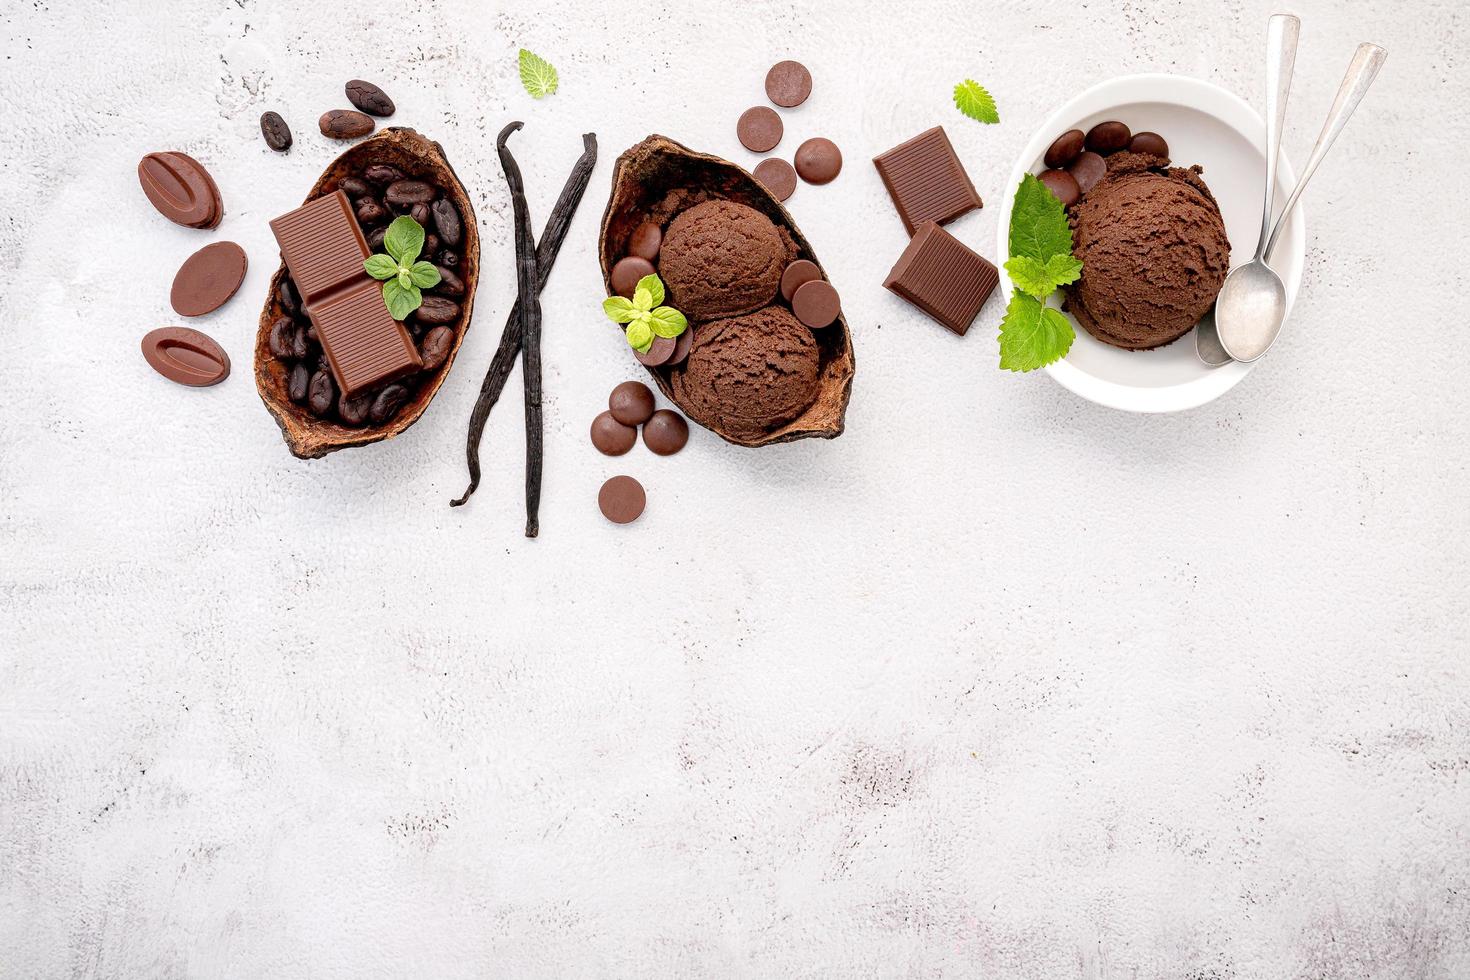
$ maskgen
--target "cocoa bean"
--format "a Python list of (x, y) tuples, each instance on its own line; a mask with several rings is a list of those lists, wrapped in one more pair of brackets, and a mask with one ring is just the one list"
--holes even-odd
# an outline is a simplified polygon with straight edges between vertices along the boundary
[(440, 198), (431, 205), (435, 228), (441, 241), (447, 246), (458, 247), (462, 237), (462, 222), (458, 211), (453, 202), (446, 198)]
[(307, 400), (310, 377), (310, 372), (304, 364), (298, 363), (293, 365), (288, 376), (287, 388), (288, 398), (293, 402), (299, 404), (303, 403)]
[(429, 203), (435, 198), (437, 191), (433, 185), (419, 180), (403, 179), (389, 184), (385, 191), (384, 198), (388, 205), (407, 207), (417, 203)]
[(374, 424), (381, 424), (394, 416), (408, 398), (409, 390), (404, 384), (392, 383), (381, 389), (373, 399), (369, 413), (369, 417)]
[(310, 377), (308, 392), (308, 406), (312, 413), (324, 418), (331, 410), (336, 400), (336, 391), (334, 382), (329, 372), (322, 370), (318, 370)]
[(445, 363), (452, 349), (455, 335), (453, 329), (447, 326), (436, 326), (424, 336), (420, 348), (424, 371), (435, 371)]
[(270, 148), (278, 152), (287, 152), (293, 144), (293, 138), (289, 127), (283, 118), (277, 113), (273, 111), (266, 111), (260, 118), (260, 126), (264, 140)]
[(459, 316), (461, 308), (457, 302), (440, 296), (427, 295), (422, 298), (422, 303), (413, 315), (417, 322), (428, 325), (448, 324), (454, 322)]
[(353, 110), (333, 109), (323, 114), (319, 120), (319, 129), (323, 136), (334, 139), (353, 139), (364, 136), (372, 132), (375, 125), (371, 116)]
[(346, 83), (345, 92), (348, 99), (357, 109), (374, 116), (383, 117), (391, 116), (395, 111), (395, 104), (379, 86), (363, 80), (355, 79)]

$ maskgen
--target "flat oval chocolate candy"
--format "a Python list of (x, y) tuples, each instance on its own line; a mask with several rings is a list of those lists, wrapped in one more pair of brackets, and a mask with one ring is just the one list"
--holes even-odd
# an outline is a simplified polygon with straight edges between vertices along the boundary
[(226, 353), (212, 338), (197, 330), (180, 327), (165, 327), (151, 331), (143, 337), (141, 347), (144, 358), (159, 374), (177, 383), (190, 386), (211, 386), (224, 380), (230, 374), (230, 361)]
[(138, 166), (138, 175), (143, 191), (155, 208), (168, 219), (184, 226), (198, 228), (213, 228), (219, 224), (223, 213), (222, 201), (217, 186), (207, 171), (198, 161), (181, 152), (165, 151), (151, 153), (142, 158)]
[(170, 296), (173, 309), (182, 316), (200, 316), (214, 311), (224, 304), (237, 290), (244, 278), (247, 266), (247, 256), (239, 246), (232, 242), (216, 242), (207, 246), (190, 256), (176, 274)]

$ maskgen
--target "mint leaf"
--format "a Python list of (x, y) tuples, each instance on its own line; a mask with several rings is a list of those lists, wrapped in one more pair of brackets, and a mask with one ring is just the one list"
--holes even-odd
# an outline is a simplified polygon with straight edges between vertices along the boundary
[(422, 304), (422, 297), (419, 288), (413, 285), (405, 286), (396, 278), (383, 283), (383, 297), (391, 316), (396, 320), (402, 321)]
[(1014, 290), (1001, 324), (1000, 343), (1000, 368), (1012, 371), (1027, 372), (1057, 361), (1066, 355), (1076, 335), (1068, 319), (1059, 310), (1044, 305), (1042, 301), (1019, 290)]
[(392, 278), (398, 274), (398, 264), (387, 255), (376, 254), (369, 257), (364, 263), (365, 271), (375, 279), (384, 280)]
[(413, 285), (422, 288), (430, 288), (439, 284), (441, 280), (441, 275), (437, 267), (426, 261), (417, 261), (410, 267), (409, 272)]
[(641, 319), (629, 324), (625, 335), (629, 344), (640, 353), (647, 353), (654, 339), (654, 333), (647, 321)]
[(641, 284), (635, 290), (632, 302), (634, 307), (641, 312), (648, 312), (653, 309), (654, 303), (651, 292), (648, 289), (642, 288)]
[(402, 265), (411, 265), (418, 257), (425, 239), (424, 229), (410, 216), (399, 216), (389, 225), (383, 241), (384, 250)]
[(652, 309), (663, 304), (665, 297), (665, 288), (657, 274), (650, 274), (641, 278), (637, 284), (636, 289), (649, 291), (651, 302), (647, 309)]
[(1033, 174), (1025, 174), (1016, 192), (1010, 220), (1009, 239), (1009, 257), (1030, 257), (1044, 264), (1056, 255), (1071, 255), (1073, 246), (1071, 231), (1061, 202)]
[(548, 62), (523, 47), (519, 52), (519, 73), (520, 79), (527, 92), (534, 98), (538, 99), (556, 92), (559, 81), (556, 69)]
[(637, 317), (638, 312), (631, 301), (621, 296), (612, 296), (603, 301), (603, 311), (608, 318), (618, 323), (628, 323)]
[(686, 317), (674, 307), (662, 306), (650, 312), (650, 325), (654, 334), (661, 337), (672, 338), (679, 336), (686, 330), (688, 325)]
[(972, 80), (967, 79), (955, 87), (953, 97), (956, 106), (963, 114), (982, 123), (991, 124), (999, 123), (999, 117), (995, 101), (985, 88)]
[(1005, 262), (1005, 268), (1014, 285), (1039, 300), (1045, 299), (1060, 286), (1074, 282), (1081, 274), (1081, 262), (1071, 255), (1057, 254), (1044, 263), (1029, 256), (1015, 256)]

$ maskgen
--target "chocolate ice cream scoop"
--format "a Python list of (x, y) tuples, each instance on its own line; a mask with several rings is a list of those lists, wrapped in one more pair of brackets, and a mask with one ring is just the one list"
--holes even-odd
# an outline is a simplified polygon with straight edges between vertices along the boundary
[(773, 300), (790, 256), (785, 242), (770, 219), (751, 207), (726, 200), (710, 200), (683, 211), (671, 222), (664, 235), (660, 253), (659, 274), (671, 296), (670, 303), (692, 320), (710, 320), (757, 310)]
[(784, 306), (772, 305), (753, 313), (698, 325), (685, 368), (672, 372), (671, 383), (675, 396), (691, 417), (702, 424), (743, 437), (757, 437), (799, 418), (815, 402), (818, 393), (819, 350), (811, 332)]
[(1218, 205), (1202, 179), (1200, 167), (1173, 168), (1157, 157), (1122, 151), (1108, 158), (1108, 172), (1071, 211), (1075, 255), (1084, 265), (1080, 279), (1066, 289), (1067, 309), (1088, 332), (1105, 343), (1125, 349), (1146, 350), (1170, 343), (1191, 330), (1213, 304), (1229, 269), (1230, 247)]

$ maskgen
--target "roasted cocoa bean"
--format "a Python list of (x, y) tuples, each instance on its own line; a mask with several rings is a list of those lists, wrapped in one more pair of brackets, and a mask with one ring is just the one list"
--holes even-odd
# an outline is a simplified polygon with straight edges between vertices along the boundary
[(417, 322), (428, 325), (448, 324), (454, 322), (459, 316), (461, 308), (457, 302), (440, 296), (427, 295), (422, 297), (422, 303), (413, 315)]
[(285, 276), (278, 289), (278, 297), (281, 305), (287, 314), (296, 315), (301, 311), (301, 305), (299, 295), (290, 276)]
[(292, 336), (291, 357), (297, 360), (303, 360), (309, 356), (311, 351), (311, 344), (305, 327), (297, 326)]
[(462, 238), (462, 222), (455, 204), (447, 198), (442, 198), (433, 202), (431, 206), (435, 228), (441, 241), (447, 246), (458, 247)]
[(292, 366), (288, 376), (287, 390), (288, 398), (293, 402), (299, 404), (303, 403), (307, 400), (310, 377), (310, 372), (305, 364), (297, 363)]
[(447, 267), (458, 268), (460, 261), (460, 257), (457, 251), (445, 248), (440, 251), (437, 258), (437, 264), (441, 266)]
[(366, 422), (373, 400), (374, 392), (360, 392), (350, 398), (345, 396), (339, 398), (337, 409), (338, 415), (345, 424), (359, 426)]
[(375, 184), (388, 184), (403, 179), (404, 175), (402, 171), (390, 164), (374, 164), (365, 168), (362, 174), (363, 178)]
[(452, 348), (455, 336), (453, 329), (447, 326), (436, 326), (424, 336), (420, 348), (424, 371), (435, 371), (445, 363)]
[(372, 132), (375, 125), (371, 116), (353, 110), (333, 109), (323, 114), (319, 120), (319, 129), (323, 136), (334, 139), (353, 139), (364, 136)]
[(289, 150), (293, 142), (292, 134), (285, 120), (277, 113), (273, 111), (267, 111), (260, 116), (260, 126), (263, 137), (269, 147), (278, 152), (285, 152)]
[(339, 180), (338, 187), (351, 198), (357, 198), (372, 194), (372, 189), (366, 181), (356, 177), (347, 177)]
[(439, 247), (439, 242), (437, 237), (432, 231), (425, 236), (424, 243), (420, 253), (423, 256), (431, 255), (438, 251)]
[(417, 203), (429, 203), (435, 198), (437, 191), (433, 185), (420, 180), (402, 179), (389, 184), (384, 193), (385, 202), (389, 205), (407, 207)]
[(312, 413), (318, 416), (326, 416), (331, 410), (336, 400), (336, 391), (334, 382), (329, 372), (318, 370), (311, 376), (308, 391), (308, 406)]
[(366, 227), (386, 223), (390, 217), (389, 211), (373, 197), (363, 197), (356, 203), (356, 214), (359, 222)]
[(288, 360), (292, 357), (293, 345), (296, 328), (294, 321), (289, 317), (280, 317), (273, 323), (268, 340), (268, 348), (271, 354), (278, 359)]
[(408, 212), (410, 217), (421, 226), (427, 227), (430, 213), (429, 206), (423, 203), (417, 203), (412, 205)]
[(394, 416), (408, 398), (409, 390), (405, 385), (398, 383), (392, 383), (381, 389), (373, 399), (369, 413), (369, 417), (374, 424), (382, 424)]
[(388, 227), (385, 225), (373, 229), (367, 236), (367, 241), (372, 252), (383, 252), (383, 241)]
[(385, 117), (393, 115), (396, 107), (393, 101), (381, 88), (374, 84), (360, 79), (354, 79), (346, 83), (345, 92), (348, 99), (357, 109), (374, 116)]
[(308, 322), (305, 326), (307, 338), (314, 345), (319, 345), (320, 341), (313, 323)]
[(444, 265), (438, 265), (437, 268), (441, 278), (439, 283), (429, 290), (433, 293), (453, 297), (459, 297), (464, 295), (465, 287), (463, 282), (454, 271)]
[(323, 353), (317, 357), (317, 366), (318, 370), (330, 372), (331, 368), (329, 358)]

